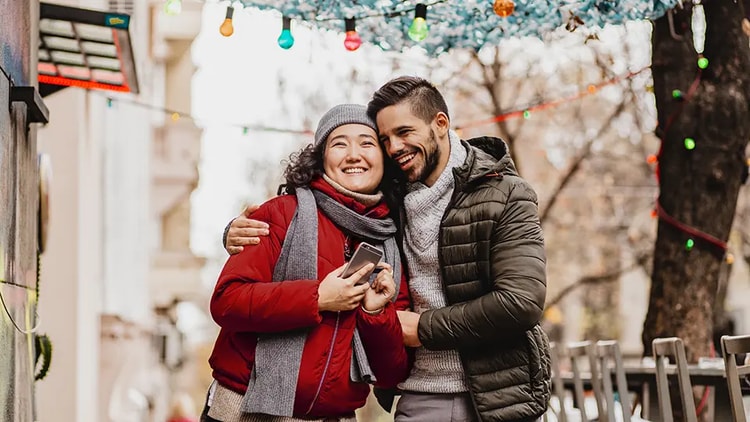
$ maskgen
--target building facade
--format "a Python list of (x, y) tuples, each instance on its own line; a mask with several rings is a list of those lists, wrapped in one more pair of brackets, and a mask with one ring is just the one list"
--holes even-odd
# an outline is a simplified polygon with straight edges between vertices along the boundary
[[(0, 101), (7, 106), (0, 109), (0, 302), (0, 376), (3, 381), (0, 385), (0, 421), (33, 421), (34, 331), (39, 322), (36, 315), (37, 251), (37, 212), (39, 200), (39, 173), (37, 163), (37, 130), (33, 115), (41, 111), (33, 100), (39, 94), (35, 88), (36, 62), (31, 47), (36, 45), (35, 23), (38, 7), (34, 2), (26, 0), (0, 0), (0, 45), (2, 53), (0, 57)], [(25, 96), (29, 101), (21, 100)]]
[[(51, 89), (43, 99), (13, 87), (37, 87), (38, 73), (55, 78), (53, 65), (38, 60), (40, 40), (40, 2), (29, 0), (0, 0), (0, 40), (2, 44), (0, 98), (12, 107), (0, 111), (0, 289), (4, 306), (0, 310), (0, 374), (13, 382), (0, 384), (0, 421), (64, 420), (69, 421), (128, 421), (165, 420), (172, 395), (178, 390), (174, 376), (184, 365), (184, 351), (173, 307), (186, 300), (200, 301), (199, 273), (204, 261), (189, 250), (190, 195), (197, 183), (201, 131), (189, 120), (174, 121), (167, 108), (190, 113), (190, 86), (193, 70), (188, 47), (200, 28), (200, 3), (176, 16), (164, 16), (162, 1), (52, 0), (52, 5), (114, 13), (120, 23), (127, 14), (132, 55), (118, 58), (122, 66), (128, 59), (137, 71), (139, 92), (115, 92), (100, 84)], [(35, 333), (48, 335), (53, 347), (52, 363), (45, 378), (35, 383)], [(40, 195), (45, 224), (45, 248), (38, 263)], [(37, 124), (47, 106), (55, 118), (42, 127)], [(39, 194), (45, 180), (50, 188)]]

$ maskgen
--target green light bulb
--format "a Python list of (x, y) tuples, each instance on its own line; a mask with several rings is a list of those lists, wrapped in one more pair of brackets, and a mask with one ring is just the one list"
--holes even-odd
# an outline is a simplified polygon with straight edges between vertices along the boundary
[(426, 38), (428, 34), (428, 27), (426, 21), (427, 6), (422, 3), (418, 3), (415, 8), (415, 16), (408, 30), (408, 34), (409, 38), (416, 42), (420, 42)]
[(683, 95), (682, 94), (681, 90), (677, 89), (674, 89), (672, 92), (672, 97), (675, 99), (681, 99)]
[(691, 251), (693, 248), (695, 244), (694, 240), (692, 239), (688, 239), (685, 244), (685, 247), (687, 251)]
[(531, 116), (531, 112), (528, 110), (524, 110), (523, 113), (523, 118), (525, 119), (529, 119)]
[(182, 12), (182, 0), (167, 0), (165, 4), (164, 9), (165, 13), (169, 15), (176, 15)]
[(420, 42), (426, 38), (428, 34), (428, 27), (425, 19), (421, 18), (415, 18), (409, 28), (408, 33), (409, 38), (416, 42)]
[(702, 56), (700, 56), (697, 63), (699, 68), (701, 69), (705, 69), (707, 68), (709, 63), (708, 59)]
[(695, 149), (696, 145), (696, 143), (694, 139), (689, 137), (684, 139), (684, 145), (687, 150), (691, 150)]

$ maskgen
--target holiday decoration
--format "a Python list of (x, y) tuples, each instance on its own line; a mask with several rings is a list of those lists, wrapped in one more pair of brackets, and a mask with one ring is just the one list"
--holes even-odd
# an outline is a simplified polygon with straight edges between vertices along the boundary
[(345, 48), (350, 51), (354, 51), (358, 49), (362, 44), (362, 40), (356, 30), (356, 22), (354, 18), (349, 18), (345, 20), (345, 26), (346, 34), (345, 38), (344, 43)]
[(232, 35), (234, 31), (232, 20), (233, 16), (234, 9), (232, 6), (228, 6), (226, 12), (225, 19), (220, 26), (219, 30), (222, 36), (228, 37)]
[(499, 16), (504, 18), (510, 16), (513, 12), (515, 8), (515, 4), (513, 0), (495, 0), (493, 7), (494, 12)]
[(426, 38), (428, 34), (428, 29), (426, 21), (426, 15), (427, 9), (426, 4), (420, 3), (416, 5), (415, 12), (415, 16), (409, 28), (408, 33), (409, 38), (416, 42), (420, 42)]
[(182, 0), (167, 0), (165, 4), (164, 9), (165, 13), (169, 15), (176, 15), (182, 12)]
[(291, 48), (294, 44), (294, 38), (291, 32), (291, 18), (284, 16), (282, 19), (282, 30), (277, 40), (278, 45), (283, 49), (287, 49)]
[(454, 48), (466, 48), (478, 50), (485, 44), (495, 45), (503, 38), (530, 36), (539, 37), (573, 22), (575, 26), (602, 27), (606, 24), (621, 24), (627, 21), (658, 18), (677, 5), (678, 0), (587, 0), (565, 1), (533, 0), (466, 0), (460, 1), (434, 0), (421, 2), (396, 0), (343, 0), (339, 1), (307, 0), (235, 0), (245, 7), (263, 10), (274, 10), (291, 19), (324, 29), (341, 31), (345, 20), (351, 18), (356, 19), (358, 34), (362, 41), (374, 44), (384, 50), (399, 51), (417, 45), (425, 49), (429, 55), (436, 55)]

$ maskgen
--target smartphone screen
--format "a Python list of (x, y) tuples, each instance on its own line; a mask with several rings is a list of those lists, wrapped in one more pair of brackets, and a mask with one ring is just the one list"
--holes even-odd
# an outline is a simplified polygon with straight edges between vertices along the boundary
[[(343, 278), (347, 278), (369, 263), (378, 264), (383, 256), (383, 251), (376, 247), (362, 241), (357, 248), (348, 264), (345, 268), (341, 276)], [(362, 277), (357, 284), (368, 282), (373, 271), (370, 271), (369, 273)]]

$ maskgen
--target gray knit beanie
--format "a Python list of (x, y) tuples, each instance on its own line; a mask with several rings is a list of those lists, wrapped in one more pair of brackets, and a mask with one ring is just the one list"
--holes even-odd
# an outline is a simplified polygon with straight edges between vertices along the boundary
[(377, 128), (375, 122), (369, 118), (366, 112), (366, 106), (357, 104), (341, 104), (333, 107), (321, 117), (315, 135), (315, 146), (319, 145), (326, 140), (330, 133), (338, 127), (347, 124), (361, 124), (370, 127), (377, 133)]

